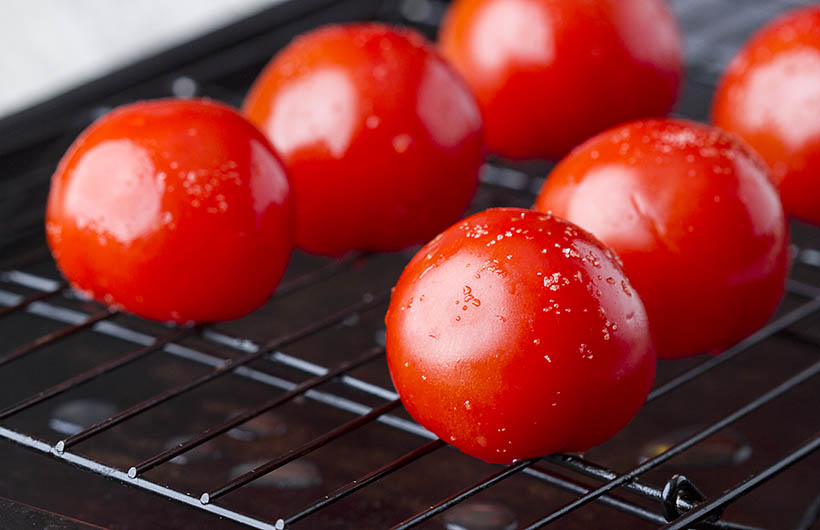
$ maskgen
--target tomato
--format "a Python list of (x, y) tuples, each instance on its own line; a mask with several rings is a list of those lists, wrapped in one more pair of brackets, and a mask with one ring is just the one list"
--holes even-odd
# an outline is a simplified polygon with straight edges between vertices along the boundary
[(485, 122), (485, 132), (488, 149), (510, 159), (559, 158), (573, 147), (594, 134), (627, 120), (666, 114), (676, 101), (682, 75), (682, 38), (675, 17), (664, 0), (456, 0), (446, 15), (440, 33), (440, 45), (445, 56), (465, 78), (479, 101)]
[(789, 264), (788, 227), (775, 190), (768, 179), (768, 170), (754, 152), (734, 136), (711, 126), (680, 120), (665, 119), (633, 122), (603, 133), (582, 144), (556, 166), (537, 197), (534, 209), (564, 217), (588, 230), (619, 254), (627, 274), (644, 302), (659, 357), (679, 357), (725, 348), (759, 328), (772, 314), (782, 296)]
[(629, 422), (644, 402), (654, 378), (655, 358), (644, 308), (613, 253), (590, 234), (563, 219), (522, 209), (505, 208), (486, 210), (452, 226), (420, 250), (405, 268), (394, 290), (386, 317), (387, 358), (392, 379), (408, 412), (423, 426), (464, 452), (492, 463), (505, 463), (560, 451), (583, 451), (608, 439)]
[(297, 222), (295, 240), (298, 246), (311, 253), (337, 255), (351, 250), (388, 251), (427, 241), (462, 216), (476, 190), (483, 154), (481, 117), (476, 102), (458, 75), (443, 61), (419, 33), (376, 24), (325, 27), (299, 37), (276, 56), (257, 79), (242, 107), (247, 116), (264, 130), (285, 161), (293, 190)]
[(286, 267), (291, 252), (289, 189), (282, 165), (265, 137), (238, 113), (225, 106), (207, 101), (160, 100), (122, 106), (91, 125), (70, 147), (53, 175), (46, 216), (47, 239), (59, 268), (77, 290), (101, 302), (151, 319), (181, 323), (233, 319), (261, 305), (273, 291)]
[(786, 213), (820, 226), (820, 7), (815, 6), (794, 11), (766, 26), (751, 39), (729, 65), (721, 80), (713, 101), (712, 118), (715, 124), (739, 135), (752, 145), (771, 167), (773, 180), (778, 188)]

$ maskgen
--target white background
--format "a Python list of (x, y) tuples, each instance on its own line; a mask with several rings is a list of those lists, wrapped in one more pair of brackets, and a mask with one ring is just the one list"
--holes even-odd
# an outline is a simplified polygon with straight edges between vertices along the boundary
[(137, 59), (179, 43), (258, 11), (283, 0), (0, 0), (0, 117), (52, 96)]

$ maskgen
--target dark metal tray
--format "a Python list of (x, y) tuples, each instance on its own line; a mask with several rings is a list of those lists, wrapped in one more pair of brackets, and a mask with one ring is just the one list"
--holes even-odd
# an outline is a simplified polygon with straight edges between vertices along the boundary
[[(812, 528), (820, 509), (820, 412), (817, 402), (820, 342), (820, 229), (793, 223), (795, 261), (786, 297), (771, 324), (719, 356), (661, 362), (650, 401), (623, 433), (583, 455), (555, 455), (506, 467), (487, 465), (451, 449), (411, 421), (393, 392), (383, 355), (383, 315), (389, 289), (414, 250), (328, 260), (297, 253), (279, 290), (262, 309), (236, 321), (178, 331), (78, 299), (61, 279), (44, 245), (42, 219), (49, 178), (59, 157), (80, 130), (112, 106), (140, 99), (173, 95), (211, 97), (237, 105), (257, 73), (274, 52), (300, 32), (332, 21), (377, 20), (413, 25), (432, 38), (446, 3), (428, 0), (291, 0), (216, 32), (123, 69), (0, 122), (0, 498), (0, 528), (16, 528), (27, 516), (59, 528), (83, 528), (82, 522), (112, 528), (256, 528), (407, 527), (489, 530), (552, 522), (556, 528)], [(725, 62), (756, 26), (799, 3), (782, 1), (674, 0), (687, 37), (688, 77), (678, 115), (704, 120), (714, 84)], [(547, 167), (486, 165), (472, 211), (500, 205), (530, 206)]]

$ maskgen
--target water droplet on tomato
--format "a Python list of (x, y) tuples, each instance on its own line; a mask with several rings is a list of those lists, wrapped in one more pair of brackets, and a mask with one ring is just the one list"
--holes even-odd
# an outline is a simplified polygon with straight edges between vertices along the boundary
[[(622, 289), (627, 296), (632, 297), (632, 293), (628, 286), (627, 285), (625, 280), (621, 280), (621, 285)], [(634, 313), (630, 313), (631, 316)], [(628, 317), (629, 320), (632, 317)]]
[(402, 154), (406, 152), (410, 146), (412, 142), (412, 138), (407, 134), (402, 133), (398, 135), (393, 138), (392, 143), (393, 148), (397, 153)]

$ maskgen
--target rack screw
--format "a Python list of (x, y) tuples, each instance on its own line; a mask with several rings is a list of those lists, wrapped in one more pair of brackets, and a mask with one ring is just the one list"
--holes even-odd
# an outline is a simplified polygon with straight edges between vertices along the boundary
[[(665, 485), (662, 491), (661, 498), (662, 511), (665, 518), (671, 522), (679, 517), (685, 512), (693, 508), (698, 504), (704, 502), (706, 499), (705, 495), (688, 479), (684, 476), (680, 475), (674, 475)], [(717, 513), (708, 519), (712, 521), (719, 519), (721, 514)]]

